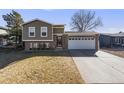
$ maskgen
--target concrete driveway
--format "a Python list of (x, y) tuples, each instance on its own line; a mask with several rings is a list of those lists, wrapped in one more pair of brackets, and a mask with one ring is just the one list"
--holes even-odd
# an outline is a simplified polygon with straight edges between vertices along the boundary
[(74, 61), (77, 66), (82, 77), (85, 81), (87, 83), (124, 83), (124, 58), (118, 57), (114, 55), (101, 51), (99, 51), (95, 53), (93, 52), (95, 51), (85, 51), (77, 50), (73, 50), (71, 51), (70, 52), (70, 53)]

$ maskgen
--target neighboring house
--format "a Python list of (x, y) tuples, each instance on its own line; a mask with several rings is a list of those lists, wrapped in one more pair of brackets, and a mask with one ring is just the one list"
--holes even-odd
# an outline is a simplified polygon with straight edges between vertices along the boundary
[(9, 34), (8, 33), (6, 28), (0, 26), (0, 46), (3, 46), (7, 44), (7, 38)]
[(99, 41), (100, 41), (100, 45), (101, 49), (103, 47), (109, 47), (107, 48), (116, 47), (123, 47), (124, 49), (124, 32), (118, 32), (120, 33), (110, 34), (100, 34)]
[(53, 24), (42, 20), (36, 19), (34, 20), (33, 20), (29, 22), (24, 23), (23, 26), (22, 36), (22, 40), (25, 44), (25, 50), (30, 50), (34, 49), (38, 50), (47, 49), (59, 49), (57, 48), (66, 49), (91, 49), (98, 50), (99, 46), (98, 42), (99, 36), (99, 34), (95, 32), (64, 32), (64, 24)]

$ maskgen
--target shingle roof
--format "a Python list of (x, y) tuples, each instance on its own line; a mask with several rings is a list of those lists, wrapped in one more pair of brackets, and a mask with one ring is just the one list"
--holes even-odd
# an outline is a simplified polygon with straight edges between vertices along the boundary
[(9, 34), (8, 33), (6, 29), (7, 28), (0, 27), (0, 36), (4, 36)]
[(66, 25), (64, 24), (54, 24), (40, 19), (36, 18), (37, 19), (34, 19), (30, 21), (23, 23), (23, 25), (27, 24), (34, 21), (41, 21), (49, 24), (56, 25)]
[(7, 28), (0, 26), (0, 29), (4, 29), (7, 30)]
[(23, 23), (23, 25), (27, 24), (34, 21), (41, 21), (49, 24), (53, 24), (52, 23), (45, 21), (37, 18), (32, 20), (31, 20), (27, 22)]
[(105, 35), (115, 37), (124, 37), (124, 32), (121, 32), (117, 33), (113, 33), (115, 34), (107, 33), (102, 33), (102, 35)]
[(69, 35), (67, 36), (95, 36), (95, 35), (100, 33), (95, 32), (80, 32), (72, 31), (68, 31), (70, 32), (66, 32), (64, 33)]
[(114, 36), (117, 37), (115, 36), (124, 37), (124, 33), (118, 33), (116, 34), (111, 34), (111, 36)]

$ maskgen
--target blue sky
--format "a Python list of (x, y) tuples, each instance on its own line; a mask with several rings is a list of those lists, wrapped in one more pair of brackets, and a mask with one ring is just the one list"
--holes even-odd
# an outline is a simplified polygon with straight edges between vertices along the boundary
[[(66, 24), (65, 30), (70, 30), (71, 27), (70, 26), (71, 18), (73, 14), (77, 11), (79, 10), (69, 9), (64, 9), (60, 10), (62, 9), (57, 10), (56, 8), (56, 10), (52, 9), (53, 10), (48, 9), (40, 10), (41, 9), (37, 10), (39, 9), (34, 10), (30, 9), (30, 10), (23, 9), (21, 10), (15, 10), (21, 14), (25, 22), (29, 21), (33, 19), (37, 18), (53, 23), (58, 24), (56, 23), (60, 24), (63, 23), (61, 24)], [(101, 17), (103, 24), (103, 26), (96, 29), (95, 30), (96, 32), (107, 33), (115, 33), (120, 31), (124, 31), (124, 9), (122, 10), (112, 9), (114, 10), (106, 9), (108, 10), (99, 9), (95, 9), (97, 10), (92, 10), (96, 12), (96, 16), (97, 16)], [(6, 15), (4, 14), (12, 12), (11, 11), (11, 10), (1, 9), (0, 12), (0, 26), (5, 26), (6, 24), (7, 23), (3, 20), (2, 15)]]

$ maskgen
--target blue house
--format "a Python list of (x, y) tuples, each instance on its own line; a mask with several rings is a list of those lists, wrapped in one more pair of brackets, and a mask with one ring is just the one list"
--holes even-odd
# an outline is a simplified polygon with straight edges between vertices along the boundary
[(107, 34), (103, 33), (105, 34), (100, 34), (99, 40), (100, 48), (107, 47), (107, 48), (116, 47), (120, 47), (124, 48), (124, 32), (118, 32), (120, 33), (111, 34)]

